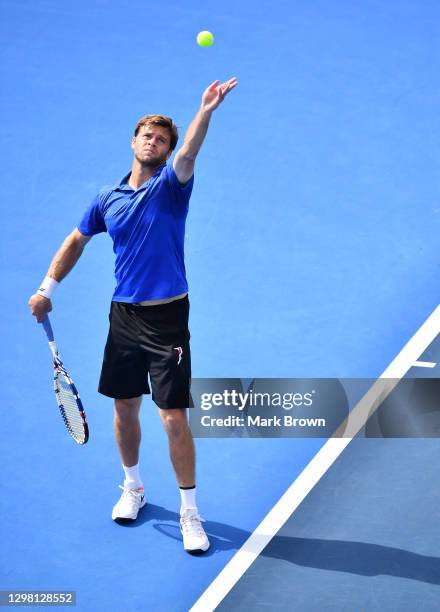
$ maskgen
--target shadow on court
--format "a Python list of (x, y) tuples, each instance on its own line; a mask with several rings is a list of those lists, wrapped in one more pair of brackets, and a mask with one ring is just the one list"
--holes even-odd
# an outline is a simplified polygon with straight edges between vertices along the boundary
[(386, 575), (434, 584), (440, 584), (440, 558), (422, 555), (397, 548), (360, 542), (287, 537), (280, 536), (273, 539), (262, 555), (291, 562), (306, 567), (356, 574), (366, 576)]
[[(385, 575), (409, 579), (436, 585), (440, 585), (440, 558), (427, 556), (397, 548), (360, 542), (276, 536), (262, 552), (261, 556), (290, 562), (297, 565), (311, 568), (369, 576)], [(210, 538), (211, 546), (205, 557), (227, 550), (238, 550), (251, 535), (248, 531), (215, 521), (206, 521), (204, 526)], [(137, 528), (147, 522), (154, 521), (153, 528), (170, 538), (180, 541), (179, 514), (157, 505), (147, 503), (135, 523), (121, 526), (125, 528)]]

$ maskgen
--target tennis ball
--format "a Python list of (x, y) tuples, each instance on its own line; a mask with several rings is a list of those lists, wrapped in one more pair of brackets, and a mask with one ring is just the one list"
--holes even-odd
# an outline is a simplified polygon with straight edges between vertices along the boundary
[(209, 47), (213, 44), (214, 40), (214, 37), (212, 33), (208, 31), (202, 31), (198, 33), (197, 38), (197, 42), (200, 47)]

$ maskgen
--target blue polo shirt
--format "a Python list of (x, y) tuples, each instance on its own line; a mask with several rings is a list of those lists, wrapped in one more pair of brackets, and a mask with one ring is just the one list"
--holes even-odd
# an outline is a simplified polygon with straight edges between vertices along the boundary
[(113, 241), (113, 249), (116, 256), (115, 267), (116, 287), (111, 300), (130, 303), (172, 297), (188, 291), (184, 261), (184, 245), (185, 225), (194, 176), (183, 186), (178, 180), (171, 164), (164, 163), (155, 174), (135, 191), (128, 183), (131, 172), (125, 176), (118, 185), (102, 189), (86, 210), (78, 226), (79, 233), (89, 236), (108, 231)]

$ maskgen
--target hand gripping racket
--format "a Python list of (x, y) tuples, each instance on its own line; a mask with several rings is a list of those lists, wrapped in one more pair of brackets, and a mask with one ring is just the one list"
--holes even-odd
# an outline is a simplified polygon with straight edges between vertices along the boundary
[(54, 388), (57, 402), (64, 422), (70, 434), (78, 444), (84, 444), (88, 441), (89, 435), (88, 425), (86, 420), (86, 416), (76, 388), (68, 374), (62, 362), (59, 357), (57, 346), (54, 340), (54, 336), (50, 321), (47, 315), (43, 321), (43, 326), (46, 333), (53, 356), (54, 376)]

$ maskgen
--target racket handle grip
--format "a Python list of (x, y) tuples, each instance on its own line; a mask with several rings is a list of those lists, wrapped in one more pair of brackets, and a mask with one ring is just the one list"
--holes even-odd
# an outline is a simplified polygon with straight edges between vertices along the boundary
[(46, 315), (42, 322), (45, 331), (49, 342), (53, 342), (54, 340), (54, 336), (51, 324), (48, 316)]

